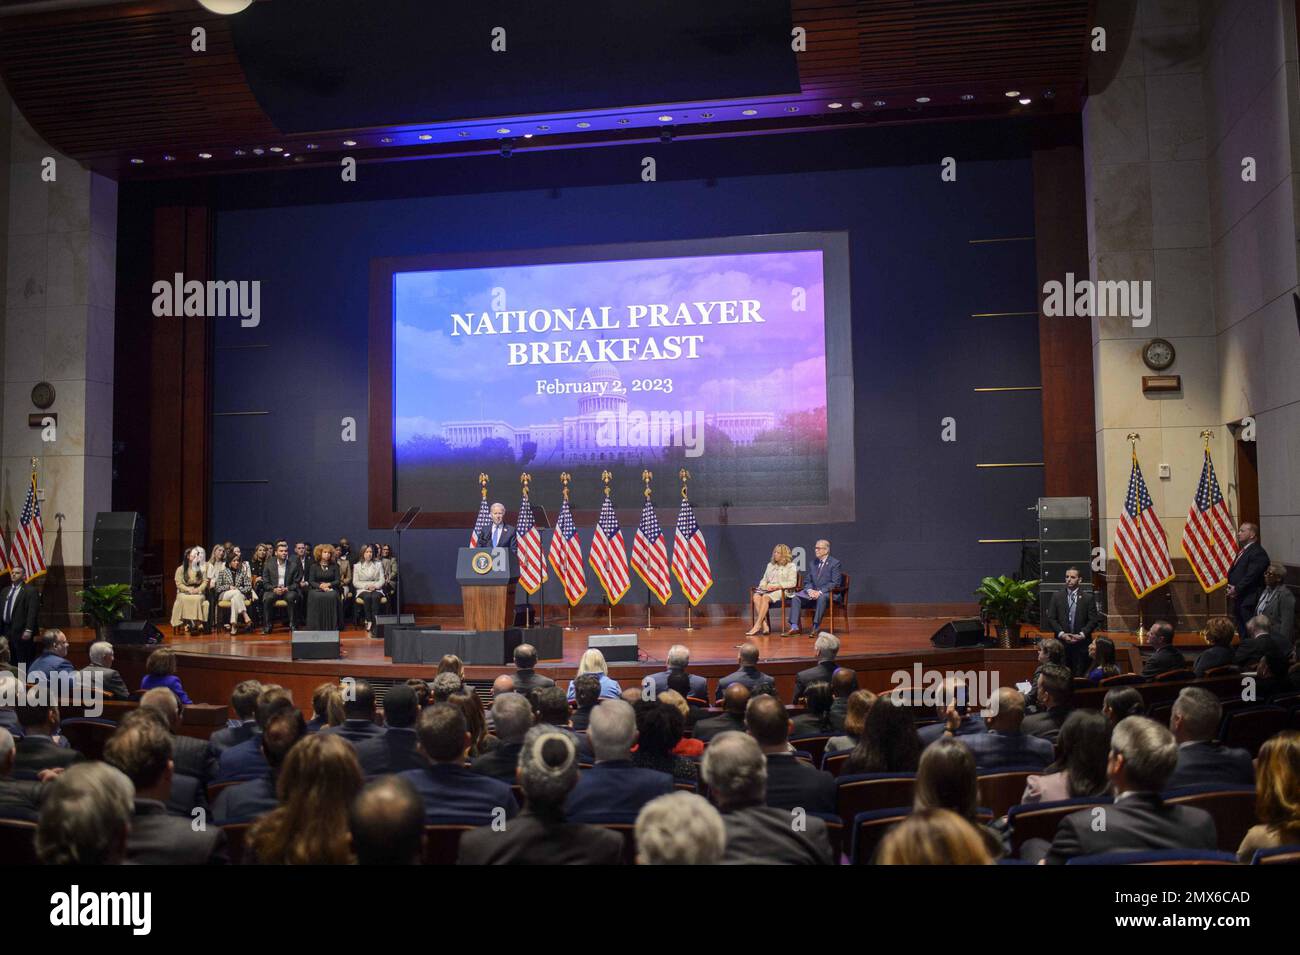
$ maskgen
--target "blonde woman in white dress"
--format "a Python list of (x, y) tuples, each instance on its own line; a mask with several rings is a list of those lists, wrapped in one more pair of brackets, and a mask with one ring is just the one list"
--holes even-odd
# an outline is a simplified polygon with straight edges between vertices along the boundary
[(208, 602), (205, 598), (208, 588), (208, 565), (204, 548), (196, 546), (186, 552), (182, 563), (175, 572), (175, 581), (177, 596), (173, 606), (171, 625), (177, 632), (201, 632), (207, 619)]
[(770, 634), (770, 627), (768, 621), (768, 612), (772, 602), (780, 599), (782, 591), (787, 599), (793, 594), (797, 583), (797, 569), (793, 562), (790, 547), (779, 543), (774, 549), (769, 563), (760, 582), (753, 590), (751, 595), (755, 614), (755, 625), (744, 635)]

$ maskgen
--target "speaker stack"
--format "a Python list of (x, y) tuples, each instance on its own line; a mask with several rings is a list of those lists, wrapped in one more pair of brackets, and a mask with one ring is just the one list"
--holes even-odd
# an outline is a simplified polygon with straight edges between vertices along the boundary
[(1038, 498), (1039, 574), (1039, 597), (1040, 619), (1044, 618), (1054, 594), (1065, 588), (1064, 574), (1071, 567), (1077, 567), (1083, 581), (1082, 590), (1091, 592), (1092, 571), (1091, 501), (1088, 497)]
[(145, 609), (140, 606), (143, 581), (143, 555), (145, 528), (143, 516), (136, 512), (100, 512), (96, 515), (92, 543), (91, 586), (122, 584), (130, 586), (137, 609)]

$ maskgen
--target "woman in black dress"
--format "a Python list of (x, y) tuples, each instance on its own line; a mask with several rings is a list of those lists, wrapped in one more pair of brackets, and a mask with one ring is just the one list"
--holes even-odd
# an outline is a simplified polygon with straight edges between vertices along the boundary
[(334, 560), (334, 549), (329, 543), (316, 546), (314, 554), (315, 559), (308, 570), (308, 591), (306, 611), (306, 630), (339, 630), (339, 569)]

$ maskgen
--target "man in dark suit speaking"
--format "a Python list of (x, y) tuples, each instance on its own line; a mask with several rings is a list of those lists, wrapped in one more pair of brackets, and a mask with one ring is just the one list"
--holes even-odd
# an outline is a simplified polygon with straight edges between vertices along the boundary
[(815, 543), (815, 556), (808, 569), (804, 581), (804, 587), (790, 598), (788, 637), (800, 635), (800, 623), (803, 604), (810, 601), (816, 601), (811, 633), (819, 633), (822, 619), (830, 603), (832, 593), (842, 583), (842, 567), (838, 560), (830, 556), (830, 542), (823, 539)]
[(1088, 649), (1094, 631), (1100, 626), (1101, 620), (1094, 596), (1081, 590), (1080, 586), (1081, 576), (1078, 567), (1069, 567), (1065, 574), (1066, 589), (1053, 594), (1044, 622), (1044, 628), (1050, 630), (1064, 646), (1066, 663), (1075, 676), (1085, 676), (1088, 671)]
[(491, 506), (490, 511), (491, 522), (488, 526), (485, 534), (479, 542), (479, 546), (496, 548), (501, 547), (509, 548), (512, 553), (517, 551), (517, 539), (515, 527), (504, 521), (505, 507), (502, 503), (496, 502)]
[(1246, 623), (1255, 614), (1260, 595), (1264, 588), (1264, 577), (1270, 563), (1270, 557), (1259, 542), (1259, 527), (1252, 523), (1241, 523), (1237, 536), (1240, 548), (1229, 570), (1227, 578), (1228, 583), (1227, 596), (1234, 599), (1234, 615), (1238, 634), (1244, 638), (1247, 632)]

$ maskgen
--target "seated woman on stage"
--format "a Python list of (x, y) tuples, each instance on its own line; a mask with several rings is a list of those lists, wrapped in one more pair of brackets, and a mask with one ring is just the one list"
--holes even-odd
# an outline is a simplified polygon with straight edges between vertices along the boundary
[(783, 590), (786, 599), (793, 594), (797, 583), (797, 569), (793, 563), (790, 549), (787, 545), (779, 544), (774, 548), (771, 559), (760, 582), (752, 591), (752, 598), (755, 614), (755, 625), (744, 635), (769, 634), (768, 613), (769, 608), (774, 599), (779, 599)]
[(175, 572), (176, 595), (170, 623), (176, 632), (201, 632), (207, 617), (208, 610), (205, 595), (208, 588), (207, 567), (204, 549), (199, 545), (186, 551), (182, 563)]
[[(600, 650), (592, 648), (587, 650), (581, 658), (576, 676), (591, 674), (598, 677), (601, 685), (599, 699), (621, 699), (622, 689), (619, 682), (609, 677), (607, 663)], [(571, 702), (575, 702), (575, 681), (570, 681), (567, 691), (567, 699)]]
[(248, 613), (248, 606), (254, 602), (252, 578), (249, 570), (239, 557), (235, 555), (227, 565), (220, 568), (216, 576), (214, 593), (218, 601), (228, 601), (230, 605), (230, 617), (227, 629), (232, 636), (236, 634), (238, 622), (251, 629), (252, 621)]
[(152, 652), (146, 660), (146, 673), (141, 683), (141, 691), (147, 691), (156, 687), (167, 687), (182, 705), (191, 705), (192, 701), (187, 695), (176, 673), (177, 667), (175, 653), (171, 648), (161, 648)]
[(372, 545), (367, 544), (362, 547), (360, 559), (352, 571), (352, 582), (358, 597), (362, 601), (366, 632), (371, 632), (386, 582), (382, 562), (376, 558), (376, 553)]
[(339, 630), (339, 570), (334, 561), (334, 547), (329, 544), (318, 544), (313, 553), (314, 559), (308, 570), (308, 580), (305, 630)]
[(206, 567), (206, 580), (208, 593), (206, 622), (209, 631), (215, 630), (216, 600), (214, 596), (216, 592), (216, 586), (215, 579), (221, 567), (225, 565), (229, 557), (229, 551), (223, 544), (217, 543), (212, 547), (211, 555)]
[(1086, 676), (1089, 681), (1096, 683), (1105, 678), (1111, 676), (1118, 675), (1120, 671), (1116, 663), (1115, 645), (1112, 639), (1105, 637), (1096, 637), (1088, 647), (1088, 653), (1093, 663), (1093, 667)]
[(385, 580), (385, 586), (391, 600), (399, 572), (398, 563), (389, 544), (383, 544), (380, 549), (380, 558), (383, 568)]

